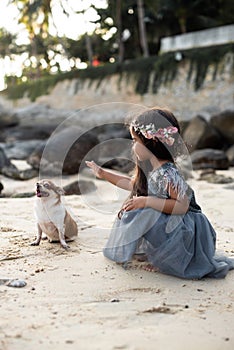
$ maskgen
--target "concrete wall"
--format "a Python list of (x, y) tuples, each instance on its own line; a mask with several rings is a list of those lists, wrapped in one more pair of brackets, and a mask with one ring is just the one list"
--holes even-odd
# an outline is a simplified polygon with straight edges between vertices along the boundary
[[(89, 80), (82, 81), (78, 79), (62, 81), (55, 86), (48, 95), (41, 96), (37, 98), (36, 103), (47, 105), (54, 108), (74, 110), (84, 108), (88, 108), (99, 104), (116, 102), (143, 105), (148, 107), (152, 107), (156, 105), (167, 107), (174, 111), (178, 118), (188, 120), (199, 113), (207, 117), (211, 114), (230, 108), (234, 109), (234, 85), (233, 66), (234, 54), (228, 54), (223, 61), (217, 74), (215, 80), (213, 80), (214, 67), (210, 67), (202, 88), (196, 92), (194, 89), (194, 75), (190, 81), (187, 80), (189, 68), (189, 62), (179, 62), (177, 78), (173, 82), (161, 86), (156, 94), (152, 93), (151, 86), (148, 93), (142, 96), (135, 93), (136, 80), (127, 76), (120, 78), (117, 74), (103, 79), (98, 86), (96, 81), (92, 82)], [(8, 100), (0, 95), (0, 103), (9, 108), (17, 108), (24, 107), (32, 103), (27, 97), (16, 101)]]
[(160, 52), (164, 53), (167, 52), (172, 51), (185, 50), (200, 47), (204, 47), (232, 43), (234, 42), (234, 24), (225, 26), (189, 33), (184, 34), (171, 37), (162, 38)]

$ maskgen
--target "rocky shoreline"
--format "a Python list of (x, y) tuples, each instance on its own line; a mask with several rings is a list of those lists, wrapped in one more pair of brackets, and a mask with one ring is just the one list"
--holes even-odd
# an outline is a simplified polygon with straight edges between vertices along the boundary
[[(64, 174), (69, 175), (76, 174), (84, 168), (84, 159), (93, 159), (105, 166), (119, 171), (128, 173), (132, 169), (131, 154), (129, 145), (130, 136), (125, 126), (126, 116), (130, 114), (128, 110), (117, 110), (108, 108), (104, 110), (97, 110), (70, 111), (53, 109), (47, 106), (33, 104), (26, 108), (15, 110), (7, 110), (0, 105), (0, 175), (22, 181), (37, 177), (43, 175), (57, 175)], [(216, 170), (227, 170), (234, 165), (234, 109), (223, 111), (218, 114), (210, 116), (209, 120), (202, 115), (198, 115), (188, 121), (181, 121), (183, 139), (188, 146), (193, 169), (202, 171), (203, 178), (213, 182), (231, 182), (233, 179), (221, 179), (217, 177)], [(14, 164), (14, 160), (24, 160), (27, 164), (27, 169), (21, 170)], [(0, 193), (4, 194), (4, 184), (0, 185)], [(73, 183), (72, 187), (76, 193), (80, 192)], [(71, 189), (66, 190), (71, 194)]]

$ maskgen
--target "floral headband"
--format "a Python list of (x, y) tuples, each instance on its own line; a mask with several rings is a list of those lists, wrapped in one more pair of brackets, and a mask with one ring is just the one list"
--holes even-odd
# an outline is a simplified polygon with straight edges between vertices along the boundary
[(169, 126), (165, 128), (162, 128), (156, 129), (154, 124), (152, 123), (145, 125), (140, 125), (138, 122), (134, 121), (131, 123), (131, 127), (136, 131), (139, 130), (140, 132), (145, 138), (150, 139), (154, 139), (156, 138), (163, 143), (165, 143), (170, 146), (172, 146), (173, 145), (175, 140), (173, 136), (172, 135), (178, 132), (178, 131), (177, 127)]

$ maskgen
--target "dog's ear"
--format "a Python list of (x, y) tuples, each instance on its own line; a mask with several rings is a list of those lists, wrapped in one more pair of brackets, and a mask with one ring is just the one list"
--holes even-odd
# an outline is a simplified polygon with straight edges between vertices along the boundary
[(63, 188), (56, 186), (55, 188), (55, 192), (60, 195), (65, 195), (65, 190), (64, 192)]

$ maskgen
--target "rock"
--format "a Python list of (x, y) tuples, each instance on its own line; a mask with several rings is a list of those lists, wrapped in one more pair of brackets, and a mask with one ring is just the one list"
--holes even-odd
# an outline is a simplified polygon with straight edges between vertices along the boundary
[(1, 172), (1, 174), (5, 176), (13, 179), (18, 180), (20, 176), (19, 174), (19, 170), (12, 164), (13, 165), (7, 166), (2, 167)]
[(11, 198), (29, 198), (35, 196), (35, 192), (23, 192), (21, 193), (15, 193), (11, 195)]
[(6, 279), (0, 279), (0, 285), (5, 285), (9, 287), (13, 287), (18, 288), (24, 287), (28, 284), (23, 280), (17, 279), (8, 279), (4, 278)]
[(234, 110), (226, 110), (222, 112), (211, 117), (210, 122), (211, 125), (218, 130), (223, 137), (228, 143), (230, 145), (234, 144)]
[(15, 165), (9, 160), (5, 154), (4, 150), (0, 147), (0, 173), (8, 177), (18, 178), (19, 174), (19, 171)]
[(111, 139), (106, 139), (99, 142), (98, 149), (101, 157), (110, 159), (117, 158), (124, 154), (124, 158), (125, 157), (130, 160), (132, 159), (132, 154), (131, 150), (132, 146), (132, 142), (130, 139), (124, 138), (109, 138)]
[(176, 161), (178, 167), (180, 171), (180, 172), (186, 180), (193, 178), (193, 173), (192, 175), (193, 168), (192, 164), (191, 159), (190, 157), (178, 157)]
[(4, 144), (4, 150), (6, 155), (9, 159), (24, 160), (28, 158), (33, 152), (35, 150), (40, 147), (45, 145), (45, 141), (37, 140), (29, 140), (27, 141), (18, 141), (7, 144)]
[(1, 169), (6, 166), (10, 166), (11, 164), (11, 162), (6, 155), (4, 150), (1, 146), (0, 149), (0, 171), (1, 173)]
[(200, 174), (200, 178), (204, 177), (204, 176), (212, 174), (216, 174), (216, 170), (213, 168), (209, 168), (202, 170), (202, 172)]
[(66, 110), (60, 109), (55, 109), (48, 107), (50, 106), (34, 103), (31, 104), (25, 107), (20, 108), (16, 110), (16, 116), (17, 116), (19, 120), (21, 125), (28, 126), (39, 126), (42, 124), (47, 125), (52, 125), (57, 126), (67, 118), (75, 112), (73, 111)]
[(181, 133), (183, 136), (185, 131), (189, 125), (190, 122), (187, 120), (182, 120), (179, 122)]
[(125, 173), (129, 173), (130, 172), (134, 169), (135, 165), (135, 163), (134, 162), (130, 160), (125, 158), (121, 158), (121, 155), (120, 157), (112, 159), (106, 159), (106, 161), (103, 157), (101, 160), (101, 163), (104, 168), (108, 168), (111, 169)]
[(48, 139), (56, 127), (54, 124), (45, 124), (35, 125), (31, 124), (33, 125), (20, 126), (9, 128), (4, 130), (1, 135), (1, 139), (5, 142), (13, 142), (21, 140), (43, 140)]
[(27, 180), (37, 176), (39, 172), (34, 169), (28, 169), (20, 171), (7, 157), (5, 154), (4, 150), (0, 147), (0, 173), (5, 176), (8, 177), (18, 180)]
[(232, 145), (226, 152), (227, 157), (229, 161), (229, 165), (232, 166), (234, 166), (234, 145)]
[(79, 195), (91, 192), (96, 190), (96, 186), (95, 185), (92, 181), (88, 181), (80, 180), (81, 181), (76, 181), (69, 184), (63, 187), (64, 191), (65, 191), (65, 195)]
[(234, 181), (231, 177), (227, 177), (227, 176), (221, 174), (217, 174), (214, 169), (206, 169), (209, 171), (203, 171), (200, 175), (199, 180), (204, 180), (210, 183), (220, 184), (224, 184), (231, 183)]
[(7, 110), (1, 105), (0, 106), (0, 129), (4, 128), (9, 127), (15, 126), (19, 124), (19, 121), (15, 113)]
[(26, 160), (28, 164), (32, 166), (35, 169), (39, 170), (40, 166), (40, 163), (41, 159), (46, 143), (45, 141), (44, 143), (40, 143), (28, 157)]
[(183, 134), (183, 138), (185, 142), (186, 143), (191, 147), (191, 151), (195, 150), (196, 149), (211, 148), (216, 149), (222, 148), (223, 144), (222, 138), (219, 134), (203, 117), (199, 116), (198, 116), (191, 120), (191, 121), (187, 127)]
[(100, 142), (107, 141), (105, 140), (122, 139), (131, 139), (130, 134), (125, 124), (123, 123), (107, 123), (109, 124), (104, 124), (100, 126), (94, 128), (92, 131), (93, 132), (97, 135)]
[(38, 176), (38, 171), (35, 169), (29, 168), (31, 169), (26, 169), (19, 172), (19, 180), (28, 180), (34, 178)]
[(191, 155), (191, 159), (193, 166), (195, 170), (199, 169), (203, 169), (210, 168), (224, 170), (228, 169), (229, 165), (229, 162), (227, 157), (224, 151), (212, 149), (204, 149), (202, 150), (198, 150), (194, 151)]
[(133, 161), (132, 150), (132, 140), (125, 138), (117, 138), (115, 139), (109, 139), (102, 142), (98, 145), (98, 149), (100, 154), (99, 160), (99, 164), (104, 167), (112, 169), (126, 173), (129, 173), (135, 166)]
[(41, 173), (40, 177), (61, 175), (61, 169), (62, 167), (60, 162), (55, 161), (51, 162), (50, 159), (48, 160), (44, 157), (42, 158), (43, 153), (46, 143), (47, 142), (43, 143), (42, 143), (37, 147), (35, 149), (29, 156), (26, 160), (28, 164), (32, 166), (32, 168), (36, 170), (37, 172)]
[[(84, 160), (95, 159), (97, 160), (98, 155), (95, 149), (99, 142), (96, 136), (91, 132), (85, 132), (84, 129), (74, 126), (62, 129), (61, 131), (57, 132), (50, 137), (43, 152), (43, 158), (40, 164), (40, 171), (42, 176), (47, 175), (48, 177), (48, 170), (47, 165), (52, 165), (63, 173), (66, 174), (73, 174), (77, 173), (82, 163), (83, 168), (85, 165)], [(87, 156), (89, 158), (84, 158)]]

